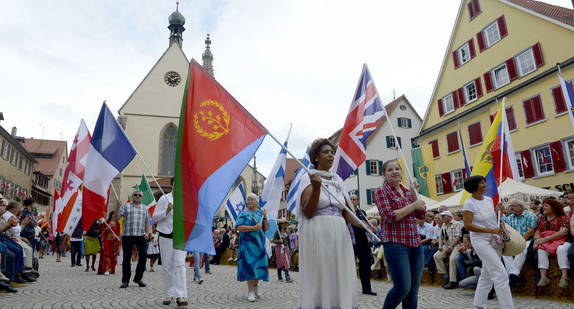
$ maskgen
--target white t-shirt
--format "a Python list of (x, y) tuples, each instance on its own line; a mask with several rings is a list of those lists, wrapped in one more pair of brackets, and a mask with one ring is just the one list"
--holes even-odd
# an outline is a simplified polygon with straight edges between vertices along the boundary
[[(473, 213), (473, 219), (472, 223), (479, 227), (485, 227), (492, 228), (496, 227), (498, 223), (498, 219), (497, 214), (494, 208), (492, 199), (490, 197), (484, 196), (482, 200), (477, 200), (472, 197), (468, 198), (465, 202), (463, 206), (463, 211), (469, 211)], [(470, 232), (470, 235), (476, 237), (482, 237), (490, 239), (490, 233), (486, 233)]]

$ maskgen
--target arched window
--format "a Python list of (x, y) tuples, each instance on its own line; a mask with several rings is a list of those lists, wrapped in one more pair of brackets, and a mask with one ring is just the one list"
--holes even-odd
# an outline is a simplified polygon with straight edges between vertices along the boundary
[(172, 124), (168, 124), (163, 133), (161, 137), (161, 154), (160, 175), (174, 175), (175, 159), (177, 140), (177, 130), (176, 126)]

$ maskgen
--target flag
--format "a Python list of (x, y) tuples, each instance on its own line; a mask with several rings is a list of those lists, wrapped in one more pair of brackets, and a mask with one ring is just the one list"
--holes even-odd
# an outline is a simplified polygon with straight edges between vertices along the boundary
[(572, 85), (570, 82), (566, 82), (562, 76), (563, 75), (559, 75), (559, 78), (561, 86), (562, 93), (566, 104), (567, 109), (569, 112), (570, 119), (573, 127), (574, 127), (574, 90)]
[(463, 157), (465, 168), (466, 175), (471, 175), (471, 171), (469, 161), (467, 156), (465, 147), (460, 128), (460, 123), (458, 123), (458, 131), (460, 139)]
[[(282, 194), (284, 190), (284, 184), (287, 153), (284, 148), (281, 148), (280, 152), (270, 173), (268, 178), (266, 179), (260, 199), (259, 205), (267, 210), (267, 215), (271, 221), (277, 218), (281, 200)], [(285, 148), (287, 148), (289, 136), (291, 131), (290, 129), (288, 135), (284, 143)]]
[(89, 132), (83, 119), (82, 119), (70, 150), (66, 167), (64, 172), (62, 186), (59, 198), (55, 201), (54, 210), (52, 217), (52, 232), (63, 232), (78, 239), (82, 232), (81, 225), (82, 206), (81, 187), (84, 179), (85, 169), (85, 165), (91, 141), (91, 137)]
[(205, 252), (212, 255), (215, 253), (212, 236), (212, 221), (217, 210), (221, 205), (234, 183), (251, 159), (261, 144), (268, 131), (192, 58), (181, 108), (174, 177), (174, 225), (173, 238), (174, 248), (187, 251)]
[(244, 187), (241, 181), (239, 184), (231, 194), (228, 199), (226, 203), (227, 210), (234, 225), (235, 225), (236, 219), (240, 212), (246, 208), (246, 197)]
[(366, 144), (368, 138), (374, 131), (380, 118), (387, 114), (378, 94), (373, 80), (366, 64), (364, 64), (357, 88), (342, 130), (332, 170), (344, 180), (350, 176), (366, 159)]
[[(410, 185), (407, 183), (405, 169), (405, 165), (403, 157), (398, 157), (396, 160), (400, 167), (403, 172), (401, 181), (403, 185), (408, 187)], [(385, 174), (383, 172), (385, 171), (381, 171), (381, 175)]]
[(106, 205), (109, 188), (114, 177), (118, 174), (130, 163), (137, 153), (123, 130), (107, 106), (104, 101), (93, 132), (86, 163), (84, 183), (82, 213), (82, 221), (83, 229), (87, 231), (95, 220), (103, 217), (106, 210)]
[[(297, 213), (295, 209), (299, 207), (299, 199), (304, 188), (300, 188), (300, 183), (303, 176), (308, 177), (305, 169), (299, 166), (291, 183), (287, 197), (287, 209), (292, 213)], [(304, 166), (308, 168), (311, 168), (309, 152), (309, 146), (306, 151), (305, 155), (302, 161), (301, 161)]]
[(436, 189), (438, 185), (436, 182), (434, 165), (434, 161), (432, 151), (432, 146), (428, 145), (422, 147), (411, 149), (411, 156), (413, 161), (413, 165), (414, 175), (420, 185), (419, 190), (420, 194), (436, 200), (437, 198)]
[[(508, 178), (520, 181), (515, 155), (506, 119), (505, 100), (503, 100), (487, 134), (484, 140), (478, 156), (474, 164), (471, 176), (478, 175), (485, 177), (487, 186), (485, 195), (492, 198), (494, 206), (498, 205), (499, 197), (498, 186)], [(465, 202), (471, 194), (465, 191), (461, 199), (461, 205)]]
[[(147, 206), (150, 214), (150, 217), (153, 217), (156, 205), (156, 200), (144, 174), (143, 173), (141, 182), (139, 188), (142, 192), (142, 199), (141, 203)], [(153, 225), (156, 222), (152, 220), (149, 225)]]

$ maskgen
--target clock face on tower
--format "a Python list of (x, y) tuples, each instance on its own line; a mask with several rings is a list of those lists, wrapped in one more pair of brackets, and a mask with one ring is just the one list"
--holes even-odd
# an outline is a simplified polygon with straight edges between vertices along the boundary
[(166, 84), (172, 87), (174, 87), (180, 84), (181, 80), (181, 77), (177, 72), (173, 71), (169, 71), (171, 72), (167, 72), (164, 77), (164, 80)]

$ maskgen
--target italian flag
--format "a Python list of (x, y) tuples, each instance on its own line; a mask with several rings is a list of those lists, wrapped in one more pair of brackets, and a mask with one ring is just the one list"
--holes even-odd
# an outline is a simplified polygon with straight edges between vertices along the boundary
[[(142, 177), (141, 183), (139, 187), (143, 194), (142, 199), (142, 204), (146, 205), (151, 216), (153, 217), (154, 212), (156, 205), (156, 201), (152, 191), (146, 178), (143, 174)], [(152, 220), (150, 224), (154, 225), (154, 221)]]

